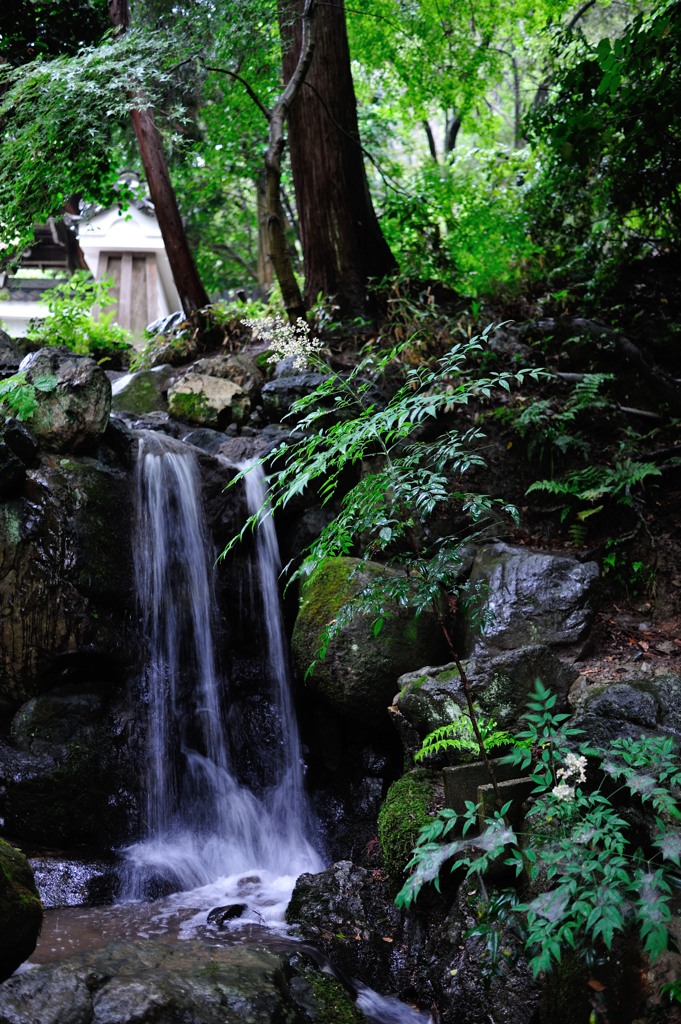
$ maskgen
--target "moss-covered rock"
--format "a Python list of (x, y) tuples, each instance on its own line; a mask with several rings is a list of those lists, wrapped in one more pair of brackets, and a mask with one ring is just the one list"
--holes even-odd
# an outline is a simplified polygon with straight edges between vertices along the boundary
[(366, 1024), (366, 1018), (353, 1003), (343, 985), (329, 974), (311, 966), (302, 966), (297, 968), (297, 974), (291, 979), (290, 987), (294, 1002), (310, 1020), (319, 1024)]
[(405, 610), (386, 620), (378, 636), (374, 635), (374, 617), (361, 612), (345, 624), (329, 643), (324, 658), (317, 657), (326, 629), (342, 609), (372, 578), (394, 572), (381, 565), (352, 558), (336, 557), (325, 560), (307, 580), (302, 590), (300, 607), (294, 628), (292, 642), (294, 656), (302, 673), (315, 661), (310, 678), (326, 701), (340, 714), (359, 718), (361, 724), (373, 727), (388, 720), (386, 710), (397, 689), (397, 680), (400, 675), (428, 662), (433, 663), (444, 656), (444, 642), (434, 616), (427, 612), (419, 616)]
[(141, 416), (153, 411), (164, 411), (168, 409), (165, 394), (174, 377), (174, 371), (170, 366), (162, 365), (149, 370), (143, 370), (125, 375), (114, 382), (112, 388), (112, 408), (115, 412), (128, 414), (132, 416)]
[(434, 804), (441, 799), (441, 784), (438, 776), (421, 768), (406, 774), (391, 785), (378, 817), (378, 834), (386, 873), (393, 890), (397, 890), (403, 885), (405, 867), (411, 857), (421, 827), (431, 821)]
[(37, 408), (28, 420), (28, 425), (42, 446), (50, 450), (65, 452), (92, 448), (102, 436), (108, 423), (111, 406), (111, 384), (103, 369), (91, 358), (79, 355), (62, 348), (45, 348), (28, 356), (21, 362), (21, 368), (30, 384), (47, 376), (55, 377), (55, 386), (50, 391), (36, 391)]
[(43, 911), (30, 865), (23, 853), (0, 838), (0, 920), (2, 924), (0, 931), (0, 982), (9, 977), (31, 954), (35, 948), (42, 922)]
[(235, 381), (197, 373), (188, 373), (171, 387), (168, 393), (168, 405), (170, 413), (176, 417), (196, 424), (220, 429), (232, 422), (240, 422), (247, 418), (250, 411), (250, 400), (244, 390)]

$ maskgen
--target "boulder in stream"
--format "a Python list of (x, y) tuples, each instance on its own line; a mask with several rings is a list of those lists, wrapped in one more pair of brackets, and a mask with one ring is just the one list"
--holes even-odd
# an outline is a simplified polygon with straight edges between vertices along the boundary
[(283, 951), (237, 945), (229, 946), (211, 945), (193, 940), (170, 943), (149, 940), (114, 944), (98, 951), (78, 955), (63, 961), (41, 965), (10, 979), (0, 989), (0, 1021), (4, 1024), (118, 1024), (304, 1024), (362, 1024), (363, 1018), (339, 983), (301, 960), (301, 955), (290, 949)]

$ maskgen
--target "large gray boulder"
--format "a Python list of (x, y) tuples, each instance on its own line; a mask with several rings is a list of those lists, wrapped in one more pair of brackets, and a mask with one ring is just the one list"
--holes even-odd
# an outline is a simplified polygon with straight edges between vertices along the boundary
[(362, 725), (373, 726), (387, 719), (386, 710), (393, 697), (396, 679), (404, 672), (444, 655), (445, 645), (434, 615), (426, 612), (418, 616), (403, 610), (386, 620), (378, 636), (374, 635), (374, 615), (360, 613), (344, 624), (328, 644), (325, 657), (319, 656), (326, 628), (335, 620), (340, 609), (370, 581), (382, 578), (393, 571), (379, 564), (346, 557), (327, 558), (307, 580), (302, 588), (300, 608), (293, 630), (292, 647), (297, 664), (303, 674), (314, 661), (309, 681), (336, 712), (354, 718)]
[(259, 396), (265, 377), (255, 361), (242, 353), (232, 354), (220, 354), (205, 357), (195, 361), (190, 367), (187, 373), (211, 376), (234, 382), (247, 395), (251, 403), (255, 403)]
[(108, 424), (111, 405), (111, 385), (105, 372), (94, 360), (62, 348), (45, 348), (29, 355), (21, 362), (20, 369), (31, 384), (41, 377), (53, 376), (57, 379), (54, 390), (36, 392), (38, 407), (27, 422), (42, 447), (51, 451), (72, 452), (94, 447), (101, 438)]
[(571, 691), (571, 698), (575, 704), (575, 713), (572, 724), (583, 729), (590, 741), (596, 745), (605, 747), (615, 739), (626, 737), (636, 739), (640, 737), (666, 734), (678, 738), (681, 734), (681, 675), (665, 670), (650, 673), (632, 666), (625, 673), (609, 679), (602, 677), (586, 686), (582, 677)]
[(94, 953), (82, 954), (57, 963), (43, 965), (13, 977), (0, 988), (0, 1021), (4, 1024), (161, 1024), (360, 1024), (363, 1019), (339, 984), (316, 969), (303, 965), (294, 953), (253, 947), (209, 945), (203, 942), (189, 940), (172, 943), (150, 940), (115, 944)]
[(154, 411), (166, 411), (168, 407), (165, 394), (177, 375), (171, 366), (165, 364), (148, 370), (141, 370), (119, 376), (112, 384), (112, 411), (134, 417), (139, 417)]
[(262, 389), (262, 402), (265, 415), (268, 420), (277, 422), (283, 419), (290, 411), (292, 405), (299, 399), (311, 393), (328, 378), (319, 373), (305, 372), (280, 377), (266, 383)]
[(230, 380), (199, 373), (187, 373), (168, 390), (168, 407), (171, 414), (179, 419), (202, 426), (220, 429), (233, 422), (240, 423), (247, 418), (251, 407), (249, 398), (245, 390), (238, 384)]
[(483, 547), (476, 556), (471, 573), (471, 583), (481, 585), (478, 613), (484, 624), (480, 632), (469, 629), (465, 638), (466, 654), (482, 648), (501, 650), (515, 650), (527, 645), (545, 644), (566, 655), (577, 656), (586, 645), (595, 613), (595, 593), (600, 571), (595, 562), (582, 563), (570, 556), (533, 551), (500, 543)]

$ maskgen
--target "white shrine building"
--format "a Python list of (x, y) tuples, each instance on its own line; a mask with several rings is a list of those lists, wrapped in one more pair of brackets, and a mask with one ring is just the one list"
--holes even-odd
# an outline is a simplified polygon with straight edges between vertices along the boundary
[[(149, 202), (143, 200), (123, 209), (112, 207), (79, 219), (70, 226), (53, 221), (36, 230), (36, 244), (23, 256), (20, 276), (0, 275), (0, 287), (5, 295), (0, 302), (0, 325), (11, 337), (23, 336), (31, 319), (47, 315), (47, 308), (42, 300), (46, 291), (55, 284), (67, 279), (76, 268), (89, 269), (97, 281), (107, 277), (112, 283), (114, 320), (131, 332), (138, 346), (144, 342), (144, 330), (148, 324), (181, 308), (157, 219)], [(41, 271), (54, 270), (60, 276), (47, 278)]]

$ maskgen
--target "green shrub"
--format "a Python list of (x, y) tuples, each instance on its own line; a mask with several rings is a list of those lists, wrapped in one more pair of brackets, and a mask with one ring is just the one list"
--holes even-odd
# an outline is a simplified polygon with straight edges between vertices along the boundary
[[(27, 336), (29, 340), (43, 346), (65, 346), (77, 354), (90, 355), (100, 362), (131, 352), (130, 333), (113, 321), (113, 313), (103, 311), (112, 303), (111, 294), (112, 281), (96, 281), (85, 271), (77, 271), (68, 282), (56, 286), (44, 295), (49, 311), (48, 317), (31, 321)], [(91, 311), (94, 306), (100, 306), (99, 319), (92, 318)]]
[[(551, 969), (569, 949), (591, 959), (611, 950), (615, 936), (636, 929), (644, 951), (652, 961), (669, 947), (670, 901), (681, 863), (681, 813), (678, 802), (681, 768), (672, 737), (617, 738), (603, 751), (583, 745), (573, 750), (580, 730), (565, 727), (569, 715), (554, 713), (556, 697), (537, 680), (524, 717), (526, 728), (518, 734), (528, 745), (514, 748), (506, 757), (536, 784), (524, 834), (515, 831), (506, 820), (510, 802), (496, 811), (481, 834), (476, 834), (479, 808), (469, 801), (465, 815), (447, 809), (422, 829), (409, 866), (413, 871), (397, 897), (398, 906), (410, 907), (425, 883), (436, 880), (445, 863), (480, 878), (499, 857), (535, 888), (526, 901), (515, 904), (512, 912), (522, 916), (529, 962), (535, 975)], [(648, 815), (649, 838), (643, 843), (621, 810), (625, 799)], [(597, 759), (601, 781), (595, 789), (585, 786), (588, 757)], [(463, 823), (463, 838), (442, 842), (455, 827)]]

